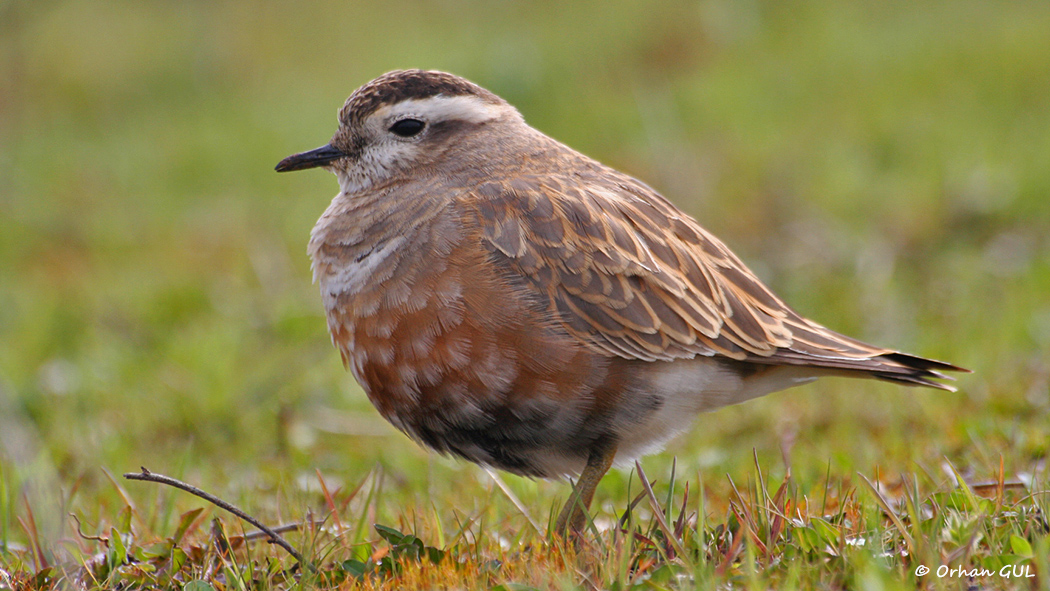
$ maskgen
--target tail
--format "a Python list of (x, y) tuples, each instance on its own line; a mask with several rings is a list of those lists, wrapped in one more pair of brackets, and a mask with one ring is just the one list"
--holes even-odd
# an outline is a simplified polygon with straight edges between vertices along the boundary
[(941, 372), (959, 372), (972, 373), (970, 370), (948, 363), (877, 347), (837, 333), (804, 318), (798, 318), (791, 322), (794, 341), (789, 347), (779, 349), (769, 357), (752, 357), (747, 360), (760, 363), (791, 365), (828, 370), (828, 373), (856, 377), (869, 377), (911, 386), (925, 386), (954, 392), (957, 388), (934, 380), (955, 381), (953, 377)]
[(946, 371), (972, 373), (970, 370), (948, 363), (898, 352), (894, 352), (872, 358), (871, 361), (880, 363), (890, 369), (877, 369), (868, 371), (875, 378), (907, 385), (914, 385), (931, 387), (954, 392), (956, 388), (950, 385), (932, 381), (936, 379), (955, 381), (954, 377), (940, 373)]

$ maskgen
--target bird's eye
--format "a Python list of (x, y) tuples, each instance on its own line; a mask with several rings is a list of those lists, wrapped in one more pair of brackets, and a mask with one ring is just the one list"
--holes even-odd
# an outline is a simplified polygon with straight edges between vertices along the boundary
[(406, 118), (396, 122), (388, 129), (398, 136), (408, 138), (418, 134), (425, 128), (425, 122), (417, 119)]

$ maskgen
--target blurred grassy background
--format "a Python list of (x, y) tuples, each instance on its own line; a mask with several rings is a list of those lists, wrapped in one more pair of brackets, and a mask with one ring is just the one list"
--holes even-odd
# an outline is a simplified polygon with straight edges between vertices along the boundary
[[(1047, 457), (1050, 358), (1050, 2), (921, 1), (917, 2), (535, 2), (152, 2), (0, 1), (0, 540), (23, 540), (24, 496), (56, 537), (70, 509), (93, 525), (110, 519), (123, 502), (105, 476), (143, 466), (184, 477), (264, 514), (300, 516), (302, 505), (276, 506), (273, 486), (292, 495), (317, 467), (333, 482), (356, 483), (377, 463), (388, 475), (386, 519), (452, 507), (466, 512), (490, 502), (491, 481), (473, 466), (429, 456), (382, 421), (341, 366), (329, 340), (304, 249), (310, 228), (338, 188), (332, 176), (318, 172), (277, 176), (272, 167), (281, 157), (325, 143), (335, 128), (335, 112), (352, 89), (387, 70), (405, 67), (437, 68), (463, 75), (507, 98), (540, 130), (653, 185), (725, 240), (789, 302), (820, 322), (867, 340), (971, 367), (957, 394), (908, 390), (885, 384), (831, 380), (702, 417), (695, 430), (646, 464), (651, 477), (664, 474), (674, 454), (685, 474), (701, 472), (717, 497), (727, 472), (739, 477), (756, 449), (763, 464), (783, 474), (780, 445), (794, 438), (793, 468), (801, 483), (821, 481), (826, 473), (926, 471), (940, 478), (940, 457), (989, 478), (1004, 455), (1008, 474), (1031, 471)], [(564, 486), (509, 479), (534, 514), (548, 511)], [(623, 509), (624, 473), (600, 487), (598, 501)], [(134, 499), (154, 498), (156, 491), (126, 484)]]

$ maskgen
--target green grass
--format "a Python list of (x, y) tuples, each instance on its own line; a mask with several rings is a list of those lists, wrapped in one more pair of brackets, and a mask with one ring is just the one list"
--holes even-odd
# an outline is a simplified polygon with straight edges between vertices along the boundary
[[(1050, 400), (1050, 5), (1039, 2), (703, 2), (534, 4), (470, 2), (126, 3), (86, 1), (0, 3), (0, 589), (57, 586), (90, 570), (98, 587), (148, 583), (174, 588), (197, 578), (218, 588), (311, 586), (335, 579), (367, 586), (448, 586), (495, 589), (556, 588), (960, 588), (961, 578), (914, 575), (917, 565), (986, 568), (1008, 563), (1033, 566), (1037, 579), (978, 578), (987, 588), (1050, 588), (1047, 473)], [(576, 553), (554, 549), (486, 473), (472, 465), (429, 455), (383, 422), (341, 366), (328, 338), (305, 252), (307, 233), (337, 188), (329, 174), (273, 174), (279, 158), (324, 143), (335, 128), (335, 111), (354, 87), (396, 66), (439, 68), (467, 76), (512, 101), (535, 127), (653, 185), (729, 243), (787, 302), (826, 325), (866, 340), (970, 367), (954, 394), (832, 379), (701, 417), (692, 431), (643, 463), (671, 534), (652, 520), (654, 504), (643, 497), (620, 533), (613, 526), (640, 491), (637, 473), (616, 470), (601, 483), (594, 507), (598, 532)], [(222, 555), (215, 540), (237, 542), (243, 523), (183, 493), (118, 477), (141, 466), (197, 484), (272, 524), (325, 519), (324, 526), (286, 534), (321, 571), (297, 580), (283, 551), (258, 540)], [(500, 476), (542, 531), (568, 486)]]

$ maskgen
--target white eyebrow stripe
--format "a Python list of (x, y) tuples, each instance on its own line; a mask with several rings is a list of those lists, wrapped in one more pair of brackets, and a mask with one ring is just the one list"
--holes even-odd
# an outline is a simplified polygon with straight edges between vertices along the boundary
[(475, 96), (462, 95), (458, 96), (447, 96), (437, 95), (423, 99), (412, 99), (403, 101), (396, 104), (382, 107), (376, 111), (374, 116), (384, 119), (416, 116), (430, 122), (453, 120), (460, 120), (472, 123), (480, 123), (498, 118), (509, 111), (516, 112), (512, 106), (495, 104)]

